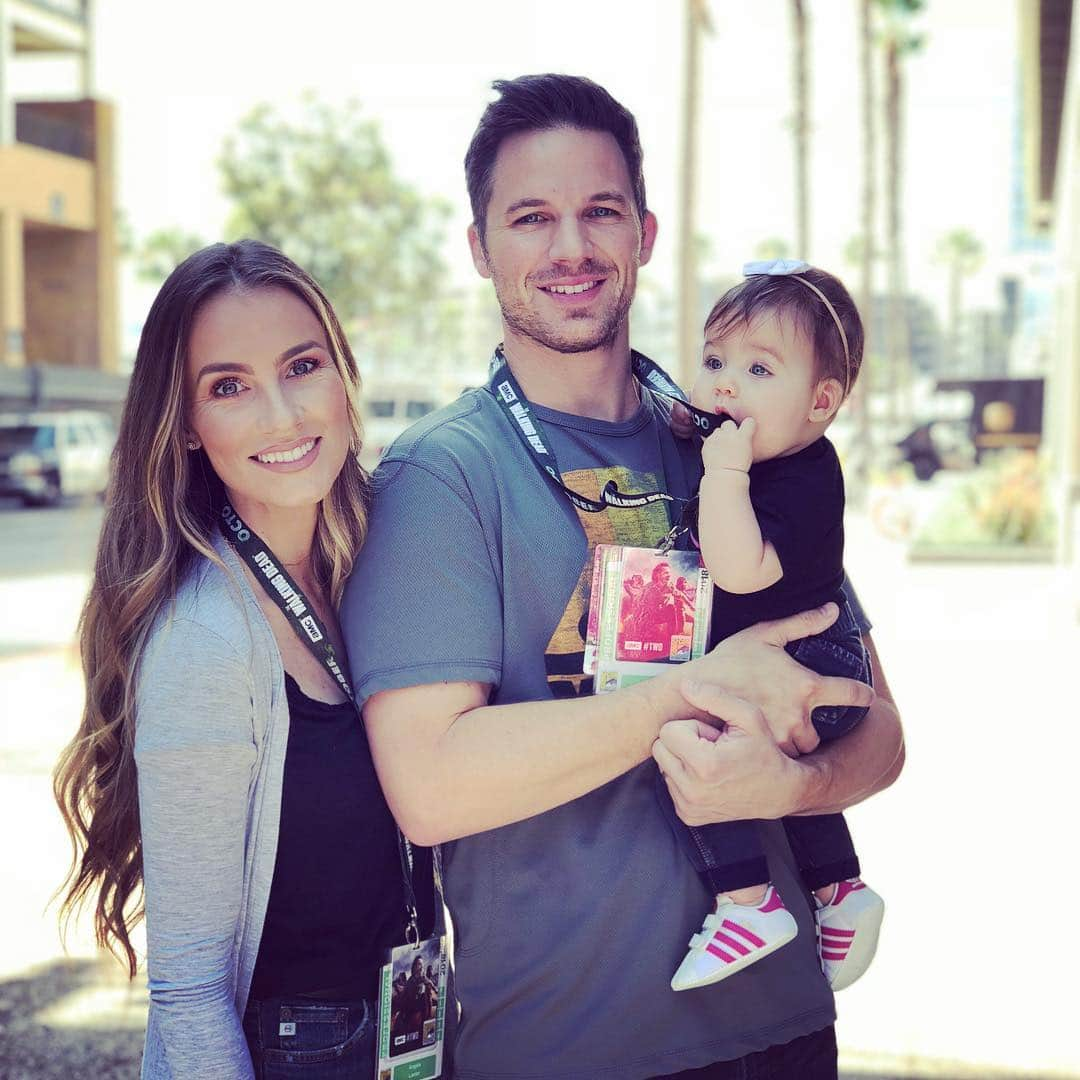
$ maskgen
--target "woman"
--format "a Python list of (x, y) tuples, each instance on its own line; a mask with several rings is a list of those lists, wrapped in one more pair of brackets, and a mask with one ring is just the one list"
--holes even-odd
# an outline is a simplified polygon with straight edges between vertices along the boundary
[(355, 361), (328, 301), (312, 278), (272, 247), (246, 241), (202, 249), (175, 269), (151, 308), (141, 339), (112, 465), (112, 479), (92, 586), (80, 626), (87, 695), (82, 727), (58, 766), (55, 791), (78, 851), (65, 902), (65, 912), (96, 891), (96, 935), (137, 969), (129, 932), (145, 907), (151, 1000), (142, 1077), (277, 1077), (279, 1065), (318, 1078), (372, 1076), (377, 970), (386, 948), (404, 941), (406, 893), (399, 837), (379, 788), (361, 724), (339, 681), (302, 640), (260, 576), (222, 536), (243, 527), (256, 534), (301, 592), (338, 656), (344, 656), (334, 611), (366, 528), (366, 478), (357, 461), (361, 438)]

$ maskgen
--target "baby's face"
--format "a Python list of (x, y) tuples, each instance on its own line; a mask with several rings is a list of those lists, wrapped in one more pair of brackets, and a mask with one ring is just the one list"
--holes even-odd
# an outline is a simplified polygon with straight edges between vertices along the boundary
[(797, 451), (821, 434), (821, 425), (812, 425), (808, 418), (814, 405), (816, 385), (812, 344), (787, 313), (767, 312), (752, 325), (736, 325), (723, 338), (707, 337), (703, 348), (702, 363), (690, 394), (692, 404), (703, 411), (727, 415), (739, 423), (751, 416), (757, 422), (752, 451), (757, 462)]

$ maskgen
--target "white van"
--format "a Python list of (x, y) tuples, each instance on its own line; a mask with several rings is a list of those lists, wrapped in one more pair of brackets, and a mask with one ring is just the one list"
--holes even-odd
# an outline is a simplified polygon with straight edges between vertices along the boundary
[(58, 411), (0, 415), (0, 495), (20, 497), (26, 505), (53, 505), (70, 495), (101, 495), (107, 486), (110, 455), (116, 438), (111, 418), (106, 414), (89, 411)]
[(437, 408), (441, 403), (430, 385), (416, 382), (388, 381), (364, 384), (361, 408), (364, 424), (364, 442), (360, 460), (365, 469), (372, 470), (378, 462), (386, 448), (409, 426)]

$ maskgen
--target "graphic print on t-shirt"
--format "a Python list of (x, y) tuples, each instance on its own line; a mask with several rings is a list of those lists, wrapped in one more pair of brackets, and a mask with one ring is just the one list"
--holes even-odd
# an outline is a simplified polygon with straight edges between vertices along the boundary
[[(548, 684), (553, 697), (564, 698), (593, 693), (592, 676), (583, 675), (584, 649), (594, 549), (598, 543), (646, 547), (657, 546), (670, 528), (666, 503), (658, 502), (641, 508), (608, 510), (597, 514), (577, 510), (588, 544), (586, 559), (576, 586), (546, 649), (545, 661)], [(639, 472), (620, 466), (567, 472), (563, 476), (564, 484), (582, 494), (597, 499), (608, 480), (614, 480), (622, 493), (664, 489), (664, 476), (658, 472)]]

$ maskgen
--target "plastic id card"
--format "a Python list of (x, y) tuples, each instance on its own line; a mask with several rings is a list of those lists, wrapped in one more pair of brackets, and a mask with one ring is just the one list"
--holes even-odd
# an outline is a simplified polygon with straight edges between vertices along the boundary
[(382, 967), (379, 980), (378, 1047), (375, 1080), (429, 1080), (441, 1076), (446, 1012), (447, 952), (446, 937), (435, 937), (415, 944), (405, 944), (391, 950), (389, 963)]

